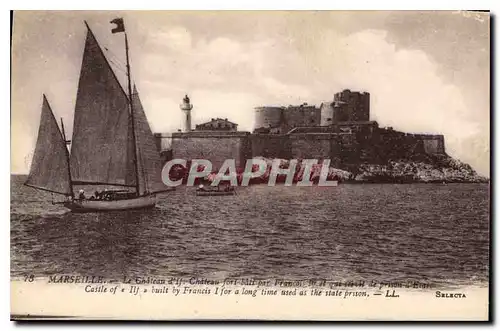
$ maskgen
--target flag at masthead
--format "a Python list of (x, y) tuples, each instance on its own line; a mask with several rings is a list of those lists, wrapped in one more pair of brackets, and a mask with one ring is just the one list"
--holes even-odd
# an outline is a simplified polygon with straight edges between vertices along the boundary
[(116, 18), (109, 22), (116, 25), (116, 27), (111, 30), (112, 33), (115, 34), (113, 33), (125, 32), (125, 30), (123, 18)]

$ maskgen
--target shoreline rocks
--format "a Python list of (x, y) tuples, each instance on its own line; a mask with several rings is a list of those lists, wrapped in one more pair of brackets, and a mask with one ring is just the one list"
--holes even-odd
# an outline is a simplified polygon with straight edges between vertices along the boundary
[[(340, 183), (350, 183), (354, 184), (373, 183), (489, 183), (490, 179), (479, 175), (471, 166), (447, 155), (420, 155), (415, 160), (390, 160), (385, 164), (358, 164), (345, 167), (350, 169), (340, 169), (330, 166), (328, 170), (327, 181), (336, 180)], [(267, 184), (274, 159), (262, 157), (256, 157), (266, 162), (267, 168), (263, 175), (251, 179), (249, 184)], [(310, 181), (317, 184), (321, 175), (322, 164), (320, 160), (318, 165), (312, 165)], [(169, 175), (172, 180), (183, 178), (183, 182), (187, 183), (188, 172), (186, 168), (178, 169)], [(302, 181), (304, 170), (300, 159), (294, 174), (293, 183)], [(291, 160), (279, 159), (280, 168), (288, 168)], [(278, 175), (275, 183), (285, 183), (286, 175)], [(203, 181), (212, 182), (216, 175), (216, 171), (206, 177)], [(238, 168), (237, 173), (238, 184), (241, 183), (243, 170)]]
[(483, 176), (478, 175), (469, 165), (445, 155), (441, 156), (435, 156), (427, 162), (423, 161), (402, 160), (394, 161), (390, 161), (385, 165), (381, 165), (363, 164), (358, 167), (358, 172), (355, 177), (355, 181), (360, 182), (378, 182), (383, 183), (387, 182), (398, 183), (400, 182), (405, 183), (489, 183), (489, 179)]

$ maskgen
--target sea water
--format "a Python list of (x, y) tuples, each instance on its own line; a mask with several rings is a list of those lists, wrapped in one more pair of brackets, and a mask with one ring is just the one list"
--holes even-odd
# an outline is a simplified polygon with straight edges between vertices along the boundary
[(51, 204), (51, 195), (22, 185), (26, 176), (11, 176), (11, 278), (22, 278), (28, 273), (39, 277), (64, 274), (101, 276), (117, 279), (128, 277), (193, 277), (211, 279), (242, 278), (261, 279), (284, 279), (321, 278), (334, 280), (379, 281), (389, 282), (410, 281), (446, 284), (481, 285), (488, 281), (489, 249), (489, 184), (348, 184), (335, 187), (296, 187), (257, 185), (239, 189), (236, 196), (208, 197), (195, 196), (195, 188), (178, 187), (176, 191), (159, 195), (157, 208), (145, 211), (74, 214), (60, 206)]

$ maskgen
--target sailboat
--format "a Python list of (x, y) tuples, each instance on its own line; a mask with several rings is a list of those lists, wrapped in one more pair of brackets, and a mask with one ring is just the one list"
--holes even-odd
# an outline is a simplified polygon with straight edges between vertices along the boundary
[[(124, 32), (127, 64), (128, 94), (123, 89), (89, 26), (85, 21), (87, 31), (75, 107), (73, 133), (71, 141), (66, 141), (62, 118), (60, 130), (47, 98), (44, 94), (38, 136), (29, 175), (25, 185), (38, 189), (66, 196), (66, 200), (60, 203), (74, 212), (92, 212), (151, 208), (156, 205), (156, 194), (170, 190), (161, 180), (161, 160), (136, 87), (132, 93), (127, 35), (124, 28), (123, 19), (119, 18), (112, 21), (117, 26), (112, 32)], [(74, 186), (112, 186), (117, 188), (89, 198), (81, 191), (75, 197)], [(71, 142), (71, 154), (66, 146)]]

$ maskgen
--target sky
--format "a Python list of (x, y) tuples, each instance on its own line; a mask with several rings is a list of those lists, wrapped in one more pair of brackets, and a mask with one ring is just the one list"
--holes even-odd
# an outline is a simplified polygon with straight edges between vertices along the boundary
[(132, 74), (153, 132), (172, 132), (182, 127), (182, 114), (179, 106), (185, 94), (189, 94), (193, 106), (193, 125), (218, 117), (226, 118), (239, 124), (239, 129), (253, 131), (254, 107), (265, 105), (314, 104), (333, 100), (333, 94), (346, 88), (371, 92), (371, 119), (377, 121), (381, 127), (389, 126), (404, 132), (444, 134), (447, 154), (469, 164), (482, 175), (489, 176), (490, 132), (490, 26), (488, 14), (453, 11), (169, 11), (25, 11), (15, 12), (12, 35), (11, 128), (11, 173), (28, 173), (37, 135), (43, 93), (47, 96), (56, 117), (63, 119), (67, 135), (71, 136), (74, 107), (86, 33), (85, 20), (89, 24), (122, 84), (126, 88), (124, 34), (111, 34), (111, 19), (123, 16), (129, 40)]

